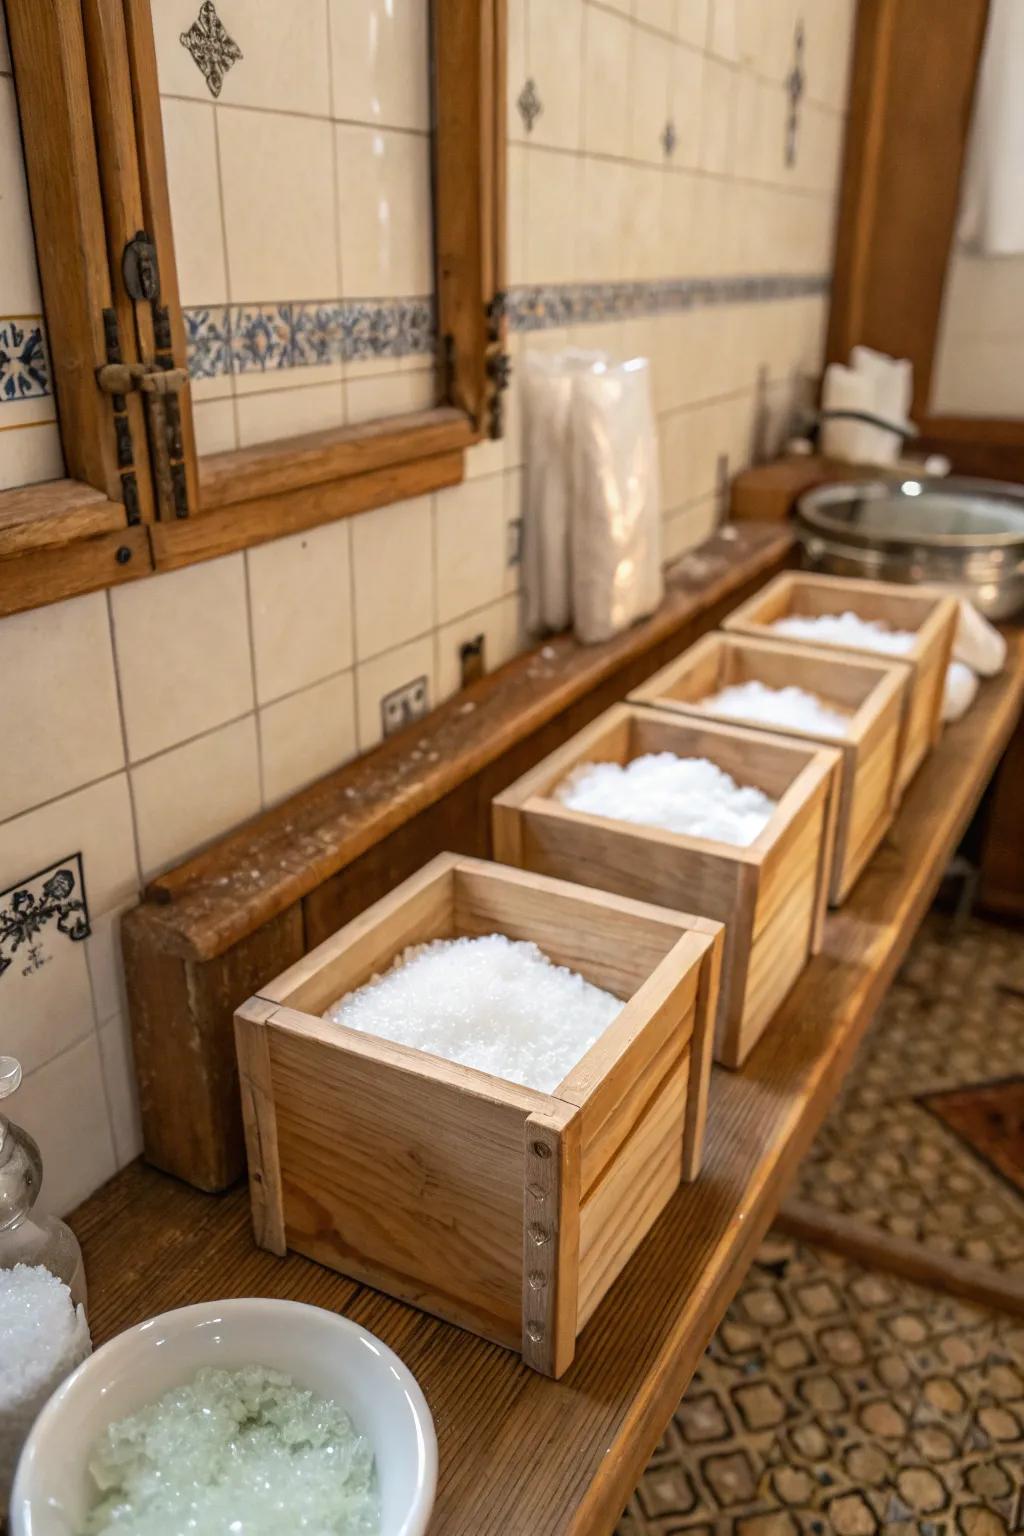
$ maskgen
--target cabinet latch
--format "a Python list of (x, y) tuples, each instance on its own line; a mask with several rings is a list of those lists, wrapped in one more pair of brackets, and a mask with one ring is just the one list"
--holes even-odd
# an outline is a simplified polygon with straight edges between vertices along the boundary
[(107, 394), (122, 396), (134, 391), (146, 394), (165, 396), (179, 394), (188, 382), (188, 370), (177, 368), (163, 368), (157, 364), (137, 363), (108, 363), (97, 370), (97, 380), (100, 388)]

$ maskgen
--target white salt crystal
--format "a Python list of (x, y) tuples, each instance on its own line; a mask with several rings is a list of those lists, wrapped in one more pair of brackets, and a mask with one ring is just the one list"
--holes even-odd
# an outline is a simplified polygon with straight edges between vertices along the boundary
[(637, 757), (624, 766), (614, 762), (580, 764), (554, 791), (554, 798), (573, 810), (742, 846), (752, 843), (768, 822), (777, 804), (755, 786), (741, 786), (719, 767), (706, 758), (682, 758), (668, 751)]
[(372, 1448), (339, 1405), (295, 1385), (288, 1376), (256, 1365), (231, 1371), (206, 1367), (189, 1382), (107, 1428), (90, 1458), (90, 1472), (99, 1497), (87, 1520), (83, 1536), (164, 1536), (188, 1532), (190, 1536), (221, 1536), (238, 1531), (253, 1536), (306, 1533), (310, 1536), (376, 1536), (380, 1522)]
[(35, 1417), (56, 1387), (90, 1353), (91, 1343), (83, 1307), (73, 1304), (68, 1286), (44, 1267), (21, 1264), (0, 1271), (0, 1511), (5, 1509), (17, 1459)]
[(848, 610), (838, 615), (825, 614), (820, 616), (790, 615), (777, 620), (768, 627), (775, 633), (783, 637), (897, 655), (909, 653), (913, 648), (917, 638), (915, 632), (892, 629), (881, 621), (865, 619)]
[(842, 736), (848, 733), (849, 717), (830, 707), (817, 695), (793, 685), (777, 688), (769, 687), (756, 679), (740, 684), (731, 685), (699, 701), (698, 707), (716, 715), (727, 715), (735, 719), (801, 730), (809, 733)]
[(335, 1002), (324, 1014), (325, 1019), (438, 1056), (544, 1092), (552, 1092), (622, 1009), (621, 1001), (569, 969), (555, 965), (533, 942), (513, 941), (498, 933), (480, 937), (438, 941), (408, 948), (389, 971)]

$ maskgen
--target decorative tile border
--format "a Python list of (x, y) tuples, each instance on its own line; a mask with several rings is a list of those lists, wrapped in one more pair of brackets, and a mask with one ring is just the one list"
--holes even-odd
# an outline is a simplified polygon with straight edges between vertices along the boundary
[(35, 318), (0, 318), (0, 404), (50, 396), (52, 392), (50, 370), (42, 322)]
[(434, 354), (436, 332), (435, 307), (432, 297), (388, 300), (337, 300), (221, 306), (184, 310), (189, 372), (193, 379), (213, 378), (232, 373), (267, 372), (373, 358)]
[(509, 324), (512, 330), (524, 332), (565, 327), (572, 325), (630, 319), (711, 306), (761, 303), (824, 295), (829, 291), (831, 279), (827, 274), (758, 274), (701, 278), (669, 279), (650, 282), (558, 285), (511, 289), (508, 301)]
[[(189, 372), (195, 380), (236, 373), (264, 372), (373, 358), (433, 354), (436, 342), (436, 314), (432, 297), (390, 300), (323, 301), (224, 306), (185, 309)], [(820, 274), (757, 274), (630, 283), (551, 285), (511, 289), (506, 310), (511, 330), (525, 332), (655, 315), (717, 305), (761, 303), (824, 295), (830, 290), (830, 276)]]

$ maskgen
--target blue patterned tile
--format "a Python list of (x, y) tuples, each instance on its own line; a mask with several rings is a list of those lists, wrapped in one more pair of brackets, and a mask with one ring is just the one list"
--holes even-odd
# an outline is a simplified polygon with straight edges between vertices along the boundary
[(0, 403), (47, 397), (51, 394), (50, 370), (41, 320), (8, 318), (0, 320)]
[(233, 305), (230, 312), (230, 334), (232, 367), (236, 373), (273, 371), (294, 366), (293, 326), (293, 306), (289, 304)]
[(343, 354), (343, 331), (341, 305), (331, 302), (294, 304), (292, 320), (291, 367), (314, 366), (340, 362)]
[(220, 377), (231, 372), (229, 311), (225, 305), (209, 308), (184, 309), (188, 370), (193, 379)]

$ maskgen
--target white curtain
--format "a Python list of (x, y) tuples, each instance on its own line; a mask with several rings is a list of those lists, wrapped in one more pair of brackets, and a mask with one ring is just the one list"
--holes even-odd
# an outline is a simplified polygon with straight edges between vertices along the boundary
[(1024, 254), (1024, 0), (992, 0), (976, 93), (973, 121), (963, 179), (958, 237), (962, 245), (975, 254), (995, 256)]

